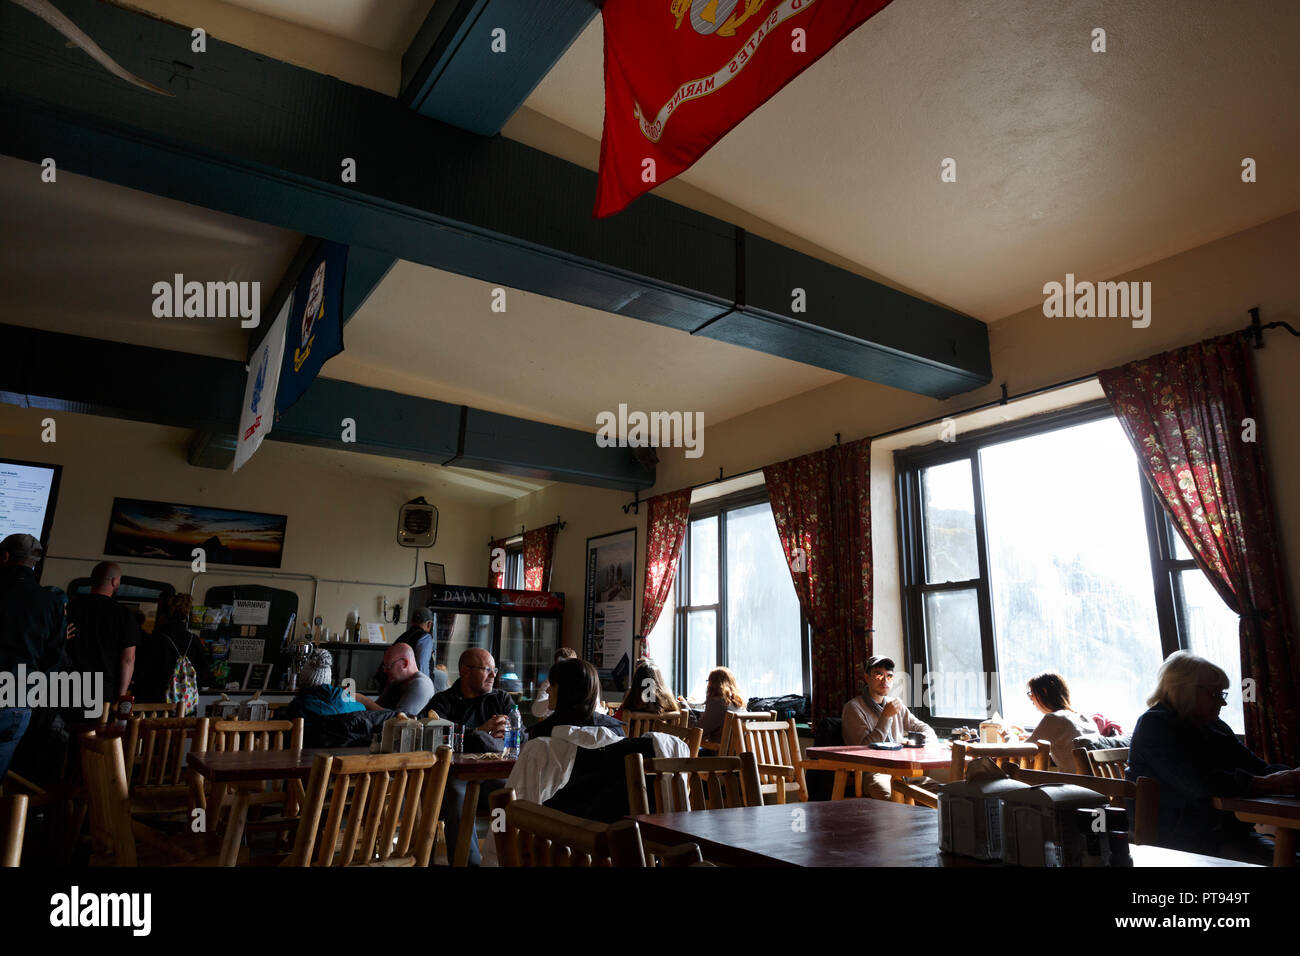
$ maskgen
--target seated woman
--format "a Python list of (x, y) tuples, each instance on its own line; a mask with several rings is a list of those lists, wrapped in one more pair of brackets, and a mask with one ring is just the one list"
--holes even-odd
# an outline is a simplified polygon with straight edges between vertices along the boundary
[(1266, 763), (1240, 743), (1228, 725), (1217, 717), (1227, 698), (1228, 677), (1220, 667), (1189, 652), (1180, 651), (1170, 655), (1159, 670), (1157, 687), (1147, 702), (1150, 708), (1137, 721), (1130, 748), (1127, 778), (1152, 777), (1160, 783), (1158, 842), (1173, 848), (1265, 864), (1271, 861), (1272, 847), (1232, 814), (1213, 809), (1212, 797), (1295, 794), (1300, 785), (1300, 771)]
[(697, 724), (704, 732), (703, 743), (720, 743), (726, 712), (742, 711), (744, 701), (738, 689), (734, 673), (727, 667), (718, 667), (709, 673), (707, 680), (705, 709)]
[(1080, 773), (1073, 754), (1075, 737), (1094, 734), (1097, 728), (1091, 719), (1080, 714), (1071, 707), (1068, 685), (1060, 674), (1045, 672), (1028, 680), (1028, 696), (1037, 710), (1044, 715), (1036, 726), (1028, 735), (1028, 740), (1045, 740), (1050, 744), (1052, 760), (1061, 771), (1069, 773)]
[(613, 716), (621, 720), (629, 711), (641, 713), (664, 714), (678, 712), (678, 704), (661, 673), (649, 660), (643, 658), (636, 666), (623, 701)]
[(596, 711), (600, 688), (598, 673), (592, 663), (576, 658), (564, 658), (553, 664), (550, 673), (550, 698), (554, 703), (554, 709), (548, 717), (532, 727), (528, 732), (528, 740), (551, 736), (555, 728), (561, 726), (594, 727), (608, 728), (620, 737), (626, 736), (622, 722)]

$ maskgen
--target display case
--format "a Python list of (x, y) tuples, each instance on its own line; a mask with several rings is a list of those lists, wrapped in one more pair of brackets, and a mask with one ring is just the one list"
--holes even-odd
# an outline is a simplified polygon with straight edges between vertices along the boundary
[(496, 661), (498, 672), (496, 688), (512, 693), (526, 715), (541, 682), (545, 680), (556, 648), (560, 646), (564, 601), (564, 593), (511, 590), (430, 584), (411, 589), (407, 611), (422, 606), (431, 608), (435, 615), (434, 630), (436, 641), (432, 666), (446, 667), (450, 684), (457, 680), (459, 657), (465, 650), (476, 647), (488, 650)]

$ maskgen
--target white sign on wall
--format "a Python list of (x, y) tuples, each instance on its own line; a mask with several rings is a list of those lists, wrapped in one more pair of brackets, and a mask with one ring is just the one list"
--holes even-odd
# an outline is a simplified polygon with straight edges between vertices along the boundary
[(260, 639), (234, 638), (229, 642), (228, 662), (233, 663), (258, 663), (262, 661), (263, 651), (265, 642)]
[(267, 600), (238, 600), (234, 600), (233, 623), (237, 625), (265, 625), (269, 623), (269, 615), (271, 602)]

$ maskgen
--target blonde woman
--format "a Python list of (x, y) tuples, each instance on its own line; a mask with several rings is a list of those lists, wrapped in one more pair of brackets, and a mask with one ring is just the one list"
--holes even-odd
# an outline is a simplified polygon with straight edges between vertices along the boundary
[(705, 709), (697, 724), (704, 732), (703, 742), (716, 743), (720, 741), (726, 713), (743, 710), (744, 700), (737, 686), (735, 675), (728, 667), (718, 667), (709, 673), (707, 680)]
[(1231, 729), (1218, 715), (1227, 700), (1228, 676), (1212, 662), (1183, 650), (1170, 655), (1159, 670), (1156, 688), (1148, 700), (1149, 709), (1138, 720), (1130, 746), (1128, 780), (1151, 776), (1160, 783), (1159, 818), (1159, 843), (1172, 847), (1255, 862), (1270, 862), (1272, 847), (1232, 814), (1213, 809), (1213, 797), (1276, 794), (1296, 795), (1300, 785), (1300, 771), (1266, 763), (1240, 743)]

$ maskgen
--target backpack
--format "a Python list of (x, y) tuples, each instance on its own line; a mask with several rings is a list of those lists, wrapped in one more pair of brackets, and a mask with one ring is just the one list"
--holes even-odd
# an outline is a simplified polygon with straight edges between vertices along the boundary
[[(183, 702), (179, 714), (183, 717), (196, 712), (199, 700), (197, 673), (192, 663), (186, 654), (181, 653), (171, 638), (164, 635), (178, 655), (163, 701), (167, 703)], [(190, 647), (187, 642), (187, 652)]]

